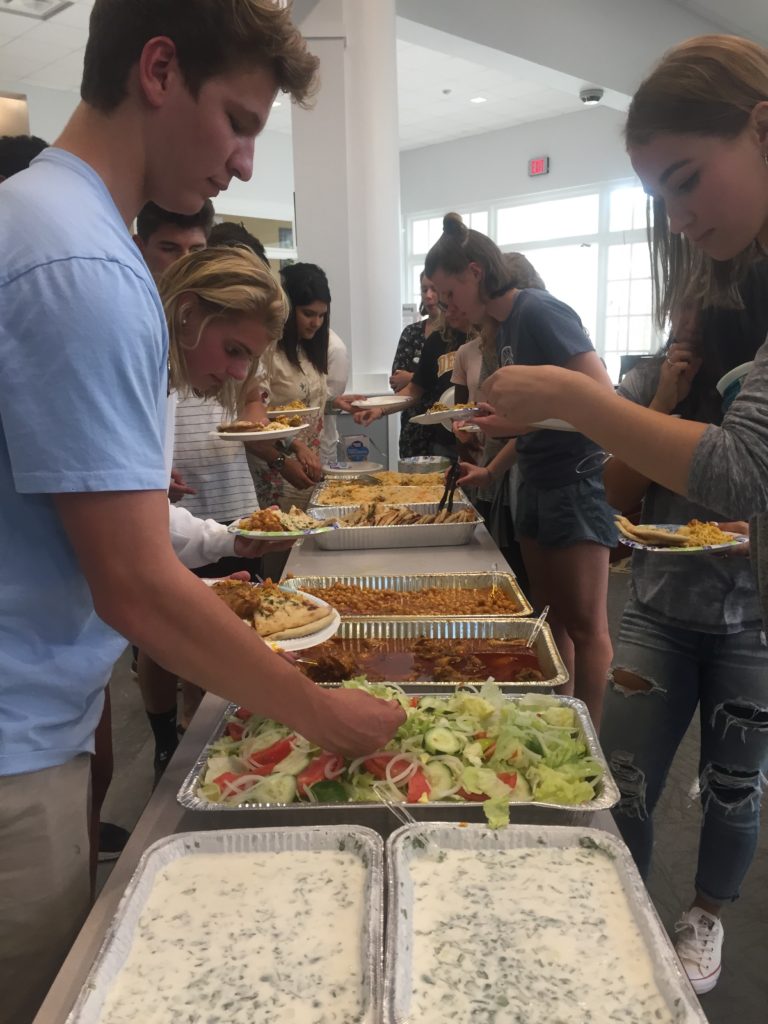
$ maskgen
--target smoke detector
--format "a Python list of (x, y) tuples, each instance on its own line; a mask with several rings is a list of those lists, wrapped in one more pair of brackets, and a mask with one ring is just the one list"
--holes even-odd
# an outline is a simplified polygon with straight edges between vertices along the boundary
[(596, 105), (602, 100), (604, 93), (604, 89), (597, 87), (587, 87), (580, 90), (579, 97), (584, 105)]
[(6, 13), (20, 15), (39, 20), (47, 20), (72, 5), (73, 0), (0, 0), (0, 13)]

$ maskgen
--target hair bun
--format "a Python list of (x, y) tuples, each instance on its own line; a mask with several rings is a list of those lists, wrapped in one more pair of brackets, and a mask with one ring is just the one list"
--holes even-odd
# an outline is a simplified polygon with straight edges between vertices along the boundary
[(443, 232), (447, 235), (456, 239), (461, 243), (468, 237), (468, 228), (464, 223), (460, 214), (453, 212), (448, 212), (443, 219)]

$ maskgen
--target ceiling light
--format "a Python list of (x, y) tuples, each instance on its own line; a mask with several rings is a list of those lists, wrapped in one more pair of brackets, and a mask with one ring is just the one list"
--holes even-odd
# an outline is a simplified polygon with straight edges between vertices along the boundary
[(280, 100), (275, 100), (272, 105), (272, 108), (278, 108), (282, 105)]
[(72, 5), (72, 0), (0, 0), (0, 13), (6, 13), (15, 14), (41, 20), (47, 20)]
[(487, 98), (483, 96), (477, 96), (470, 99), (470, 102), (474, 104), (481, 104), (487, 102)]

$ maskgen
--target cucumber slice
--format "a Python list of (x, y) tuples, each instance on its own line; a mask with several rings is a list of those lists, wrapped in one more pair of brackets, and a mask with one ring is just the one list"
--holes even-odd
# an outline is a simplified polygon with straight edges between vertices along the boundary
[(450, 790), (454, 784), (452, 773), (445, 763), (432, 761), (425, 764), (424, 771), (427, 779), (430, 785), (430, 800), (438, 800)]
[(454, 754), (461, 750), (463, 743), (463, 737), (444, 727), (436, 727), (430, 729), (425, 733), (424, 740), (425, 749), (429, 752), (435, 754)]

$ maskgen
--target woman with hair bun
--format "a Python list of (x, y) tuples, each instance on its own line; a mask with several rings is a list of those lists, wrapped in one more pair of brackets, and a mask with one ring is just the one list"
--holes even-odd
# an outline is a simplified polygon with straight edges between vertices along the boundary
[[(607, 620), (608, 555), (616, 540), (613, 512), (606, 503), (600, 464), (581, 474), (577, 468), (599, 449), (584, 436), (572, 431), (535, 430), (517, 438), (517, 455), (521, 481), (516, 501), (515, 528), (529, 577), (534, 603), (540, 608), (549, 604), (553, 633), (571, 674), (574, 693), (588, 704), (593, 719), (598, 722), (612, 653)], [(500, 366), (557, 364), (572, 378), (589, 378), (596, 388), (612, 392), (610, 381), (576, 312), (541, 288), (518, 288), (500, 250), (489, 237), (467, 228), (457, 214), (446, 214), (443, 234), (427, 255), (424, 271), (435, 283), (443, 303), (494, 332)], [(508, 438), (517, 433), (513, 425), (488, 406), (476, 421), (487, 436)]]

